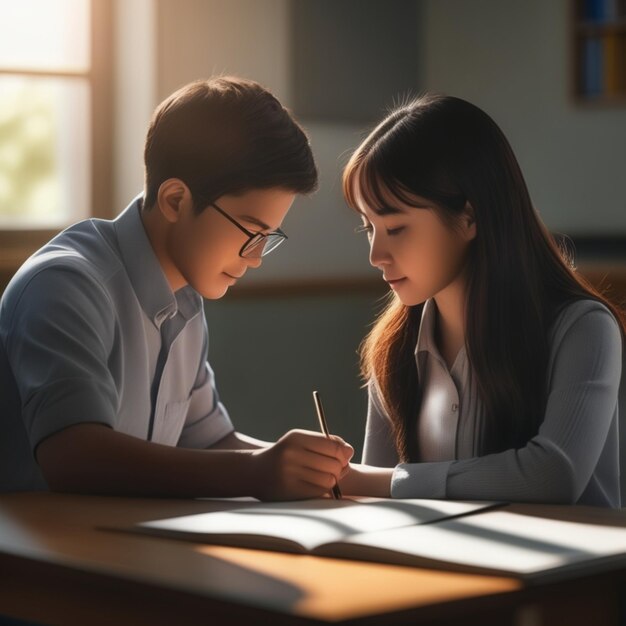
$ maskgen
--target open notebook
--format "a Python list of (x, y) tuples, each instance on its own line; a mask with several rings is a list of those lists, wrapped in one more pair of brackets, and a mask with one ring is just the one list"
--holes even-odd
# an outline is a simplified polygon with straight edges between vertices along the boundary
[(415, 499), (398, 500), (360, 497), (335, 500), (325, 498), (291, 502), (253, 503), (242, 508), (143, 522), (133, 527), (135, 531), (199, 542), (300, 553), (316, 553), (330, 544), (337, 546), (348, 540), (378, 532), (389, 531), (469, 514), (497, 506), (497, 503)]
[[(548, 516), (516, 512), (514, 506), (495, 510), (484, 510), (475, 515), (443, 520), (433, 525), (405, 527), (390, 531), (380, 531), (347, 538), (339, 547), (341, 557), (486, 574), (507, 575), (522, 579), (528, 583), (547, 582), (565, 579), (582, 572), (589, 574), (626, 567), (626, 512), (620, 516), (618, 511), (608, 511), (615, 523), (606, 520), (601, 523), (596, 519), (586, 522), (549, 518), (550, 507), (545, 507)], [(335, 545), (323, 546), (320, 555), (335, 555)]]
[(327, 499), (280, 503), (254, 503), (235, 510), (212, 512), (144, 522), (132, 527), (132, 531), (199, 542), (443, 569), (514, 576), (529, 582), (562, 579), (581, 571), (592, 573), (626, 565), (626, 512), (587, 508), (571, 507), (551, 507), (505, 506), (497, 503), (432, 500), (395, 500), (368, 498), (347, 498), (338, 501)]

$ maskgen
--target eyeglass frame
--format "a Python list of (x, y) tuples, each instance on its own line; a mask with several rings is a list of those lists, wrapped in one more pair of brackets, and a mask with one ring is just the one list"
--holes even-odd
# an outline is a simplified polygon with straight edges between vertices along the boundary
[[(247, 229), (214, 202), (209, 205), (216, 210), (240, 230), (248, 236), (248, 240), (244, 243), (239, 251), (239, 256), (243, 258), (260, 258), (268, 254), (273, 251), (289, 237), (279, 228), (267, 234), (260, 232), (252, 232)], [(263, 246), (263, 251), (259, 257), (244, 256), (245, 249), (248, 248), (253, 240), (261, 241), (269, 237), (271, 235), (277, 235), (280, 237), (275, 245), (267, 250)], [(254, 250), (254, 248), (257, 244), (251, 248)]]

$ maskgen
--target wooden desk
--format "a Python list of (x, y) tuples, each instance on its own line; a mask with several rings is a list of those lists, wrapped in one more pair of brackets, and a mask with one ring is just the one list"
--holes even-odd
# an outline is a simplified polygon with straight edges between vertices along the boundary
[(0, 494), (0, 614), (46, 623), (99, 626), (125, 624), (153, 626), (191, 624), (318, 624), (322, 623), (377, 624), (437, 624), (540, 626), (544, 624), (617, 624), (617, 597), (624, 579), (622, 572), (529, 589), (514, 579), (475, 575), (204, 545), (97, 529), (102, 526), (130, 525), (139, 521), (216, 510), (215, 502), (80, 496), (45, 493)]

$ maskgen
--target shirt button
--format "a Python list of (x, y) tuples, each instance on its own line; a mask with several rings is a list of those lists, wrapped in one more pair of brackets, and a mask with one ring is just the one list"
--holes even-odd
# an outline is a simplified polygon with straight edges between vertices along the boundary
[(453, 412), (456, 412), (458, 409), (458, 404), (454, 403), (451, 408)]

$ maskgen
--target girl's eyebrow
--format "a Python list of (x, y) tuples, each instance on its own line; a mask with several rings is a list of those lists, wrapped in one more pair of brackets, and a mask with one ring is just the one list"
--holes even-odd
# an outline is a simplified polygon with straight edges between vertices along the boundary
[[(372, 209), (377, 215), (381, 216), (401, 214), (405, 214), (406, 212), (405, 210), (397, 207), (388, 206), (385, 206)], [(365, 216), (364, 212), (358, 209), (357, 208), (357, 212), (364, 216)]]
[(397, 207), (389, 206), (382, 206), (384, 207), (375, 208), (374, 211), (377, 215), (383, 216), (388, 215), (403, 214), (407, 212)]

